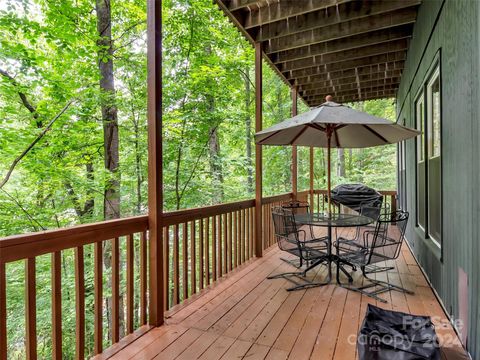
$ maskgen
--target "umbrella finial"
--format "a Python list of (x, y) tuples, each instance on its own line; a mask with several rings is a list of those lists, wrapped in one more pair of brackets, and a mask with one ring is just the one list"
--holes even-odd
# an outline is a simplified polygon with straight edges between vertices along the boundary
[(329, 102), (333, 101), (333, 97), (331, 95), (327, 95), (325, 98), (326, 101)]

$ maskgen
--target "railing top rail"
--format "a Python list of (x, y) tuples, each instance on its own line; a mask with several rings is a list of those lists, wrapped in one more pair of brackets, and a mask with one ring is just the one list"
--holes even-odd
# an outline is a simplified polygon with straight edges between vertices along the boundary
[(130, 234), (142, 232), (148, 230), (148, 215), (139, 216), (112, 220), (89, 224), (79, 225), (68, 228), (58, 229), (20, 235), (9, 236), (0, 240), (0, 263), (5, 263), (46, 254), (113, 238)]

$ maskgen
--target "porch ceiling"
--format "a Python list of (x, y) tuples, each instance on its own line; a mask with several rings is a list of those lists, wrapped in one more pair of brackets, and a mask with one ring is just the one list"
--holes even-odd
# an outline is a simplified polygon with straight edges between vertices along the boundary
[(309, 106), (316, 106), (322, 103), (326, 95), (331, 94), (337, 102), (346, 102), (395, 96), (405, 62), (407, 50), (421, 0), (215, 0), (219, 6), (251, 43), (261, 42), (264, 53), (264, 57), (289, 85), (298, 87), (299, 94)]

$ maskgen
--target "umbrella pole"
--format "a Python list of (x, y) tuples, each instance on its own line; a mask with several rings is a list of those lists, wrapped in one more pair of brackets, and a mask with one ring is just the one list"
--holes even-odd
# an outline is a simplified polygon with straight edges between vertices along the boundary
[(331, 212), (331, 132), (327, 130), (327, 188), (328, 208), (328, 213), (330, 216)]

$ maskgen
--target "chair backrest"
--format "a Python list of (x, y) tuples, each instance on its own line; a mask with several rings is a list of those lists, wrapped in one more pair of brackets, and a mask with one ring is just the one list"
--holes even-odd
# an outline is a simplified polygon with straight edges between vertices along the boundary
[(295, 201), (286, 202), (281, 205), (282, 209), (287, 209), (292, 211), (293, 215), (302, 214), (308, 214), (309, 212), (309, 204), (308, 202), (300, 201), (295, 200)]
[(392, 259), (395, 259), (399, 256), (402, 244), (404, 240), (407, 223), (408, 223), (409, 213), (404, 211), (396, 211), (389, 214), (381, 214), (378, 218), (373, 238), (369, 243), (369, 256), (367, 262), (369, 264)]
[(281, 207), (274, 207), (272, 210), (272, 218), (273, 220), (275, 237), (277, 244), (281, 250), (288, 251), (298, 247), (298, 232), (295, 221), (293, 213), (290, 209), (285, 209)]

